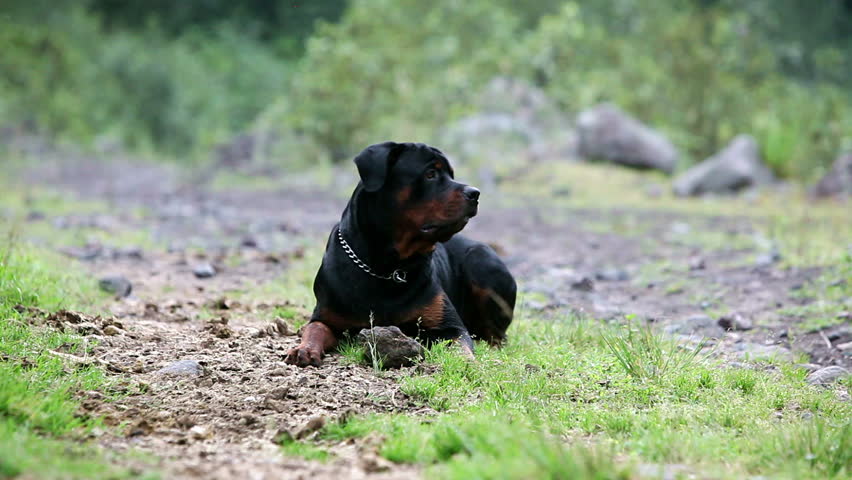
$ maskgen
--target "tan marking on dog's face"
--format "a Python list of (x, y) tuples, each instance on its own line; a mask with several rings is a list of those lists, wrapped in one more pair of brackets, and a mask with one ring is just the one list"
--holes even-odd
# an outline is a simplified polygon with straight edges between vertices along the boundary
[(399, 213), (395, 222), (393, 238), (394, 246), (401, 259), (408, 258), (418, 253), (423, 254), (433, 251), (438, 240), (435, 236), (421, 230), (426, 225), (446, 226), (463, 221), (466, 208), (466, 202), (461, 190), (451, 190), (440, 197), (414, 203), (410, 202), (411, 188), (407, 186), (397, 194)]

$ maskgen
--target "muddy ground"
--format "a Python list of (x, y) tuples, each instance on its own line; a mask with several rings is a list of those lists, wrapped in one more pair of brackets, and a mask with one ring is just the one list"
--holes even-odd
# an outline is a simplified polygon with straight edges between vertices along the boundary
[[(291, 318), (274, 323), (269, 311), (278, 308), (304, 315), (313, 305), (292, 305), (287, 298), (255, 298), (237, 302), (232, 292), (249, 290), (286, 277), (290, 263), (324, 248), (326, 234), (337, 219), (356, 180), (353, 168), (335, 172), (334, 187), (313, 187), (295, 176), (281, 178), (280, 187), (262, 190), (210, 184), (211, 175), (186, 174), (160, 165), (115, 162), (107, 165), (81, 160), (41, 164), (28, 170), (25, 183), (66, 191), (112, 204), (111, 213), (54, 215), (49, 212), (30, 212), (30, 221), (46, 222), (58, 230), (84, 224), (110, 232), (147, 231), (157, 245), (139, 249), (137, 245), (103, 243), (65, 249), (64, 253), (84, 259), (93, 276), (120, 275), (132, 282), (132, 295), (113, 302), (110, 308), (119, 325), (98, 324), (86, 331), (100, 340), (93, 355), (119, 378), (127, 380), (129, 394), (107, 403), (98, 392), (87, 392), (83, 407), (119, 428), (107, 429), (98, 436), (101, 444), (117, 451), (141, 451), (152, 455), (138, 460), (137, 468), (159, 467), (168, 478), (413, 478), (419, 472), (378, 459), (373, 440), (331, 446), (339, 456), (329, 464), (283, 457), (274, 441), (284, 435), (309, 436), (320, 422), (333, 422), (353, 413), (388, 412), (433, 413), (405, 396), (394, 380), (406, 371), (376, 374), (366, 367), (349, 365), (333, 354), (320, 369), (300, 369), (284, 364), (284, 353), (297, 342)], [(837, 347), (852, 341), (849, 323), (817, 332), (792, 334), (797, 318), (783, 314), (785, 308), (809, 302), (796, 293), (821, 274), (821, 268), (783, 268), (768, 251), (740, 246), (704, 248), (686, 240), (707, 232), (729, 232), (732, 237), (757, 233), (749, 219), (695, 216), (637, 210), (567, 210), (549, 206), (546, 199), (513, 199), (485, 191), (480, 214), (466, 229), (466, 235), (492, 243), (519, 279), (524, 312), (561, 322), (569, 313), (619, 321), (629, 314), (675, 335), (705, 335), (717, 338), (716, 352), (728, 361), (745, 362), (763, 355), (794, 359), (797, 354), (814, 364), (852, 366), (852, 358)], [(218, 272), (210, 278), (196, 278), (192, 270), (208, 262)], [(735, 327), (727, 332), (718, 323), (723, 316)], [(629, 232), (607, 225), (640, 226)]]

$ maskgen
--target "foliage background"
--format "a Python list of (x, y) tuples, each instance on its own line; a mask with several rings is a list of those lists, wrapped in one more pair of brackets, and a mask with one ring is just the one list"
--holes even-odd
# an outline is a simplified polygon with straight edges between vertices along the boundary
[(611, 101), (669, 135), (687, 158), (683, 166), (712, 154), (739, 132), (755, 134), (771, 167), (780, 175), (810, 181), (841, 151), (852, 146), (852, 2), (848, 0), (744, 0), (532, 0), (527, 2), (442, 0), (426, 3), (413, 0), (251, 0), (157, 1), (71, 0), (59, 4), (42, 0), (6, 0), (0, 10), (0, 125), (13, 132), (35, 132), (94, 147), (115, 143), (128, 150), (188, 161), (208, 161), (216, 147), (242, 132), (259, 132), (278, 140), (279, 150), (270, 158), (277, 163), (292, 164), (324, 158), (334, 161), (346, 159), (365, 144), (390, 138), (433, 141), (442, 127), (476, 109), (476, 94), (496, 75), (516, 77), (543, 89), (568, 118), (599, 101)]

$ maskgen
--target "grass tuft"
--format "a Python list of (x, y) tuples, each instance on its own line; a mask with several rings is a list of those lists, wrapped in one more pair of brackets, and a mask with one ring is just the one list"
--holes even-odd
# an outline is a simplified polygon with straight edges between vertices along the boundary
[(674, 371), (682, 371), (701, 359), (697, 357), (706, 344), (706, 340), (701, 340), (696, 347), (685, 347), (675, 340), (663, 337), (657, 334), (647, 325), (637, 325), (632, 318), (627, 318), (631, 323), (626, 326), (627, 334), (602, 333), (602, 338), (608, 348), (628, 374), (639, 380), (655, 380), (665, 376)]

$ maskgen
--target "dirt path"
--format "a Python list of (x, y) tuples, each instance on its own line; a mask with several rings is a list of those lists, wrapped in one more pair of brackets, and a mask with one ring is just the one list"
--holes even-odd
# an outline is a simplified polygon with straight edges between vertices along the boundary
[[(112, 204), (116, 213), (42, 219), (61, 228), (80, 222), (102, 226), (109, 231), (145, 230), (162, 246), (139, 252), (130, 245), (94, 245), (71, 252), (88, 259), (93, 275), (121, 275), (131, 281), (134, 294), (113, 304), (111, 310), (121, 324), (119, 331), (103, 331), (94, 354), (114, 371), (129, 379), (130, 394), (106, 403), (96, 391), (83, 403), (90, 413), (105, 415), (109, 425), (125, 424), (122, 437), (104, 432), (100, 442), (112, 449), (149, 451), (168, 478), (413, 478), (418, 472), (380, 460), (371, 441), (333, 446), (339, 458), (329, 463), (284, 458), (274, 440), (284, 433), (309, 436), (319, 420), (333, 422), (352, 413), (397, 412), (431, 415), (401, 392), (395, 378), (406, 372), (377, 375), (365, 367), (348, 365), (333, 355), (321, 369), (299, 369), (283, 364), (284, 352), (298, 340), (286, 322), (272, 323), (276, 309), (304, 314), (313, 305), (289, 305), (286, 298), (267, 298), (237, 303), (229, 292), (254, 288), (287, 275), (289, 264), (307, 249), (323, 250), (325, 236), (346, 203), (343, 194), (291, 185), (274, 191), (213, 190), (160, 166), (114, 163), (110, 165), (82, 162), (40, 166), (29, 174), (30, 183), (71, 190)], [(718, 351), (733, 362), (763, 355), (791, 356), (802, 351), (817, 365), (852, 364), (835, 346), (852, 340), (852, 332), (845, 326), (794, 338), (786, 333), (792, 320), (780, 313), (782, 307), (804, 302), (793, 294), (820, 273), (819, 269), (781, 269), (771, 260), (756, 266), (754, 248), (706, 249), (684, 242), (684, 231), (707, 231), (749, 234), (753, 228), (746, 219), (693, 217), (642, 211), (561, 210), (528, 204), (509, 207), (489, 206), (486, 191), (482, 213), (468, 226), (467, 235), (492, 241), (518, 278), (525, 296), (520, 307), (556, 321), (570, 311), (605, 319), (632, 314), (676, 335), (701, 334), (720, 338)], [(640, 233), (617, 234), (605, 226), (620, 223), (637, 226)], [(741, 330), (725, 332), (718, 324), (719, 315), (729, 315)], [(197, 278), (192, 271), (207, 262), (218, 272), (210, 278)], [(338, 182), (348, 194), (355, 178), (344, 172)]]

